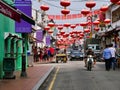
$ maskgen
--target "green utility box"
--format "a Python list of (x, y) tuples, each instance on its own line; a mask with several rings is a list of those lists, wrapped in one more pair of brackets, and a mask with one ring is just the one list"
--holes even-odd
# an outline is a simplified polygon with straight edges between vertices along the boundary
[(3, 79), (15, 79), (14, 70), (15, 72), (15, 58), (7, 57), (6, 56), (3, 60), (3, 68), (4, 74)]

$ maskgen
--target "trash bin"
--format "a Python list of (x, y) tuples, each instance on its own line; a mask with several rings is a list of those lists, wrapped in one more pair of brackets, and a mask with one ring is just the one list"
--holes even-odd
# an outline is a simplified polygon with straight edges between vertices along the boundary
[(14, 70), (15, 72), (15, 58), (8, 57), (4, 57), (6, 58), (3, 58), (3, 68), (4, 74), (3, 79), (15, 79)]

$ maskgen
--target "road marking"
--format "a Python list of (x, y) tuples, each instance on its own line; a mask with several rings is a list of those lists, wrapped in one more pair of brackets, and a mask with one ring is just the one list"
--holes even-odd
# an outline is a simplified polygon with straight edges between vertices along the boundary
[(48, 90), (52, 90), (54, 84), (56, 79), (57, 73), (58, 75), (59, 68), (59, 66), (56, 71), (52, 80), (48, 89)]

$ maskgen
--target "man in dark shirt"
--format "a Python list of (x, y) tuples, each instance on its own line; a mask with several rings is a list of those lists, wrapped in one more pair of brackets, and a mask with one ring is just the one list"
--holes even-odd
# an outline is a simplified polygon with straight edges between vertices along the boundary
[[(94, 51), (90, 48), (89, 47), (86, 53), (85, 63), (85, 67), (86, 67), (87, 61), (87, 56), (89, 55), (93, 55), (91, 56), (95, 57)], [(94, 57), (94, 64), (96, 64), (96, 61)]]

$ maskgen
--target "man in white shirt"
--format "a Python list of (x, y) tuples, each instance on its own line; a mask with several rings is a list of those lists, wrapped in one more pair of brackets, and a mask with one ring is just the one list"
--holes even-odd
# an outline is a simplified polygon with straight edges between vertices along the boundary
[(112, 57), (111, 58), (111, 65), (113, 69), (114, 70), (115, 70), (116, 64), (116, 50), (113, 46), (113, 43), (112, 45), (111, 43), (109, 48), (111, 52)]

